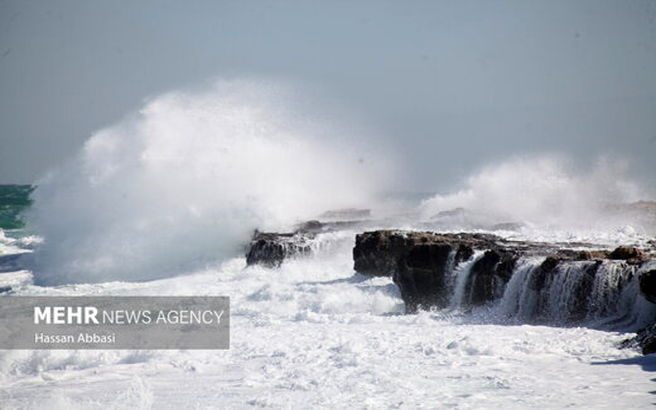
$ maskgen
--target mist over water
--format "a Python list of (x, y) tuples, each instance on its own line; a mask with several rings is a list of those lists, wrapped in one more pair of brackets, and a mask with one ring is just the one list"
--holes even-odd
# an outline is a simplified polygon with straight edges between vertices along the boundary
[(179, 273), (206, 263), (241, 253), (254, 229), (288, 229), (291, 224), (312, 218), (327, 209), (368, 205), (373, 202), (377, 191), (384, 188), (390, 166), (381, 158), (363, 164), (357, 143), (347, 142), (353, 136), (341, 134), (329, 124), (319, 124), (294, 104), (291, 92), (282, 85), (264, 81), (218, 81), (209, 90), (201, 92), (173, 92), (153, 99), (135, 116), (117, 125), (96, 132), (73, 160), (41, 180), (34, 195), (35, 205), (29, 217), (29, 226), (45, 237), (45, 242), (36, 255), (35, 282), (42, 284), (93, 282), (112, 280), (145, 280)]
[(469, 176), (461, 189), (451, 193), (436, 195), (423, 201), (420, 206), (422, 217), (426, 219), (434, 218), (442, 213), (457, 210), (471, 223), (482, 226), (506, 222), (524, 223), (543, 229), (602, 230), (621, 228), (634, 228), (646, 231), (653, 230), (654, 226), (626, 207), (637, 201), (651, 199), (649, 193), (629, 176), (630, 169), (628, 160), (610, 156), (598, 158), (594, 166), (582, 166), (566, 155), (544, 154), (540, 155), (515, 156), (503, 162), (486, 166)]

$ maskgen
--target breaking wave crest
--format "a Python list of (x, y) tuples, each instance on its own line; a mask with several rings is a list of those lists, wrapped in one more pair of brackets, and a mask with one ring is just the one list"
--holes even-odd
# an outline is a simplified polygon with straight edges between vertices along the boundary
[(313, 121), (296, 106), (285, 87), (267, 82), (220, 81), (204, 92), (173, 92), (151, 100), (132, 118), (94, 134), (75, 158), (40, 181), (34, 194), (35, 204), (29, 216), (29, 227), (46, 237), (36, 256), (35, 283), (46, 285), (117, 280), (145, 280), (172, 275), (236, 253), (254, 229), (279, 229), (332, 208), (362, 206), (371, 203), (389, 168), (380, 160), (362, 161), (363, 154), (347, 135)]

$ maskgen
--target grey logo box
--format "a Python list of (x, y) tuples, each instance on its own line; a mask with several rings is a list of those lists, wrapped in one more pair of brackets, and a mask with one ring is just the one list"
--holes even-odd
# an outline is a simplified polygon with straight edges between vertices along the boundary
[(230, 302), (228, 297), (221, 296), (175, 297), (118, 296), (78, 297), (44, 296), (36, 297), (6, 296), (0, 298), (0, 349), (229, 349), (230, 339)]

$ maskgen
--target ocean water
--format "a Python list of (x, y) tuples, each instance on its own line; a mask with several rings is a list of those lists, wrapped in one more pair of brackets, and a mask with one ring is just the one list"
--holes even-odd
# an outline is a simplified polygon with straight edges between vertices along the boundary
[(0, 185), (0, 229), (19, 229), (23, 227), (24, 223), (20, 217), (21, 213), (31, 205), (30, 195), (34, 187), (27, 185)]
[[(632, 334), (620, 331), (597, 330), (586, 327), (547, 326), (500, 319), (503, 303), (467, 313), (456, 308), (405, 316), (399, 292), (389, 278), (370, 278), (353, 273), (351, 251), (354, 233), (348, 231), (321, 236), (324, 245), (314, 257), (287, 261), (279, 270), (246, 266), (242, 256), (180, 276), (145, 282), (114, 282), (43, 287), (34, 285), (29, 271), (5, 272), (0, 277), (14, 287), (11, 296), (30, 295), (230, 295), (232, 306), (231, 349), (220, 351), (0, 351), (0, 388), (3, 408), (305, 408), (312, 407), (335, 408), (527, 408), (641, 408), (654, 402), (653, 372), (656, 368), (656, 358), (640, 356), (637, 351), (617, 349), (617, 344)], [(29, 241), (10, 239), (16, 232), (8, 232), (2, 240), (4, 256), (29, 250)]]
[(365, 206), (373, 210), (368, 226), (494, 233), (509, 239), (579, 244), (585, 242), (608, 248), (621, 244), (647, 245), (654, 235), (652, 220), (626, 211), (625, 205), (646, 196), (617, 166), (603, 161), (583, 173), (558, 156), (515, 158), (472, 174), (461, 190), (445, 194), (432, 194), (415, 201), (386, 196), (398, 171), (391, 153), (354, 144), (348, 128), (328, 127), (306, 116), (275, 87), (239, 82), (222, 82), (204, 92), (173, 92), (149, 101), (141, 111), (125, 121), (95, 133), (73, 159), (42, 178), (26, 203), (28, 188), (10, 188), (22, 192), (21, 221), (14, 207), (0, 234), (0, 299), (28, 295), (215, 295), (231, 297), (231, 348), (226, 351), (0, 351), (0, 408), (58, 409), (199, 408), (641, 408), (656, 403), (654, 376), (656, 358), (617, 348), (619, 343), (656, 316), (655, 308), (635, 291), (637, 273), (617, 291), (627, 268), (607, 267), (609, 281), (595, 283), (594, 298), (604, 311), (573, 324), (560, 314), (568, 309), (577, 271), (562, 271), (548, 289), (546, 316), (534, 315), (536, 295), (527, 290), (526, 279), (539, 260), (524, 260), (497, 302), (474, 309), (463, 306), (466, 265), (455, 270), (450, 308), (407, 315), (399, 291), (390, 278), (371, 278), (354, 273), (352, 254), (356, 229), (318, 235), (312, 256), (286, 260), (278, 270), (246, 265), (244, 251), (253, 230), (285, 231), (330, 209)]

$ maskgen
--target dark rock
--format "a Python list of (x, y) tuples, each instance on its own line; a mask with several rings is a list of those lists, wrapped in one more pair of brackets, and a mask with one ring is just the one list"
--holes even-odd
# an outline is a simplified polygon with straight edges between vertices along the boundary
[(608, 256), (609, 259), (620, 260), (625, 260), (629, 263), (635, 264), (643, 262), (645, 260), (646, 254), (640, 249), (633, 247), (624, 246), (620, 246), (611, 252)]
[(594, 282), (596, 275), (601, 264), (601, 260), (597, 260), (590, 263), (583, 269), (582, 274), (579, 278), (578, 282), (574, 285), (574, 295), (575, 293), (574, 303), (571, 307), (569, 316), (567, 320), (572, 323), (584, 320), (589, 310), (589, 296), (591, 295)]
[(457, 264), (472, 257), (474, 249), (494, 248), (497, 237), (491, 235), (471, 234), (438, 234), (427, 232), (381, 231), (363, 232), (356, 236), (356, 243), (353, 251), (354, 261), (354, 269), (359, 273), (376, 276), (391, 276), (399, 288), (408, 312), (415, 312), (418, 308), (445, 307), (448, 303), (450, 289), (447, 285), (451, 253), (455, 251), (453, 263)]
[(359, 221), (332, 221), (324, 222), (316, 220), (311, 220), (298, 224), (293, 232), (283, 233), (277, 233), (273, 232), (267, 233), (256, 231), (255, 232), (246, 252), (247, 265), (259, 264), (270, 267), (278, 267), (286, 258), (297, 256), (305, 256), (312, 253), (311, 241), (315, 238), (317, 234), (355, 228), (362, 223)]
[(399, 287), (402, 297), (405, 302), (407, 312), (415, 312), (418, 308), (443, 307), (447, 306), (449, 296), (446, 281), (447, 268), (449, 256), (452, 250), (452, 245), (445, 243), (437, 243), (433, 244), (421, 244), (413, 247), (399, 258), (397, 270), (393, 273), (393, 280)]
[(482, 305), (501, 296), (501, 292), (512, 275), (518, 256), (512, 252), (496, 249), (486, 251), (482, 257), (475, 262), (471, 269), (466, 287), (468, 290), (468, 304), (475, 306)]
[(457, 251), (455, 258), (455, 263), (458, 264), (464, 261), (468, 260), (473, 256), (474, 252), (474, 250), (470, 245), (460, 244)]
[(620, 345), (621, 348), (625, 348), (640, 349), (643, 355), (656, 353), (656, 324), (653, 324), (637, 332), (637, 335), (634, 337), (623, 341)]
[(639, 280), (640, 286), (640, 290), (643, 295), (646, 299), (652, 303), (656, 303), (656, 269), (642, 273)]
[[(546, 283), (550, 282), (550, 277), (558, 266), (564, 262), (593, 261), (599, 262), (604, 259), (608, 259), (608, 252), (603, 250), (582, 250), (560, 249), (553, 254), (547, 257), (534, 273), (531, 279), (530, 286), (533, 290), (539, 290), (545, 287)], [(596, 271), (599, 264), (595, 262), (593, 271)], [(594, 276), (594, 272), (591, 274)]]
[(560, 263), (562, 259), (556, 256), (548, 256), (536, 270), (533, 274), (529, 283), (529, 287), (534, 290), (538, 291), (543, 288), (544, 288), (549, 279), (549, 278), (552, 273)]
[[(610, 251), (595, 249), (561, 249), (567, 244), (551, 244), (528, 242), (506, 241), (493, 235), (473, 234), (440, 234), (429, 232), (382, 230), (358, 234), (353, 252), (355, 270), (363, 274), (377, 276), (391, 276), (399, 288), (408, 312), (415, 312), (418, 308), (447, 307), (453, 290), (452, 270), (459, 264), (471, 258), (476, 250), (486, 251), (470, 268), (462, 302), (468, 306), (482, 305), (501, 297), (506, 286), (513, 274), (519, 257), (545, 257), (544, 261), (530, 272), (528, 287), (536, 292), (537, 299), (534, 314), (547, 320), (553, 313), (548, 291), (557, 275), (571, 275), (558, 267), (563, 264), (578, 263), (570, 283), (570, 289), (576, 297), (568, 301), (568, 320), (574, 322), (583, 320), (591, 309), (589, 298), (601, 262), (609, 259)], [(615, 251), (614, 257), (626, 257), (633, 261), (645, 259), (644, 252), (638, 248), (621, 249)], [(647, 282), (653, 276), (646, 275), (643, 279), (645, 286), (654, 289), (654, 285)], [(628, 277), (617, 285), (619, 290), (632, 278)], [(575, 244), (574, 246), (585, 248), (590, 244)]]
[(515, 267), (520, 255), (515, 251), (510, 252), (506, 251), (500, 251), (501, 257), (499, 264), (495, 267), (495, 275), (501, 279), (505, 284), (509, 281), (513, 274)]
[(397, 269), (399, 258), (414, 245), (402, 234), (391, 231), (374, 231), (356, 235), (355, 246), (353, 250), (354, 266), (354, 270), (360, 273), (373, 276), (392, 276)]
[(482, 248), (493, 245), (498, 238), (492, 235), (474, 234), (437, 234), (429, 232), (424, 232), (385, 230), (378, 230), (356, 235), (356, 242), (353, 250), (354, 264), (354, 270), (360, 273), (375, 276), (392, 276), (397, 269), (400, 258), (408, 253), (413, 247), (421, 245), (432, 245), (445, 244), (457, 250), (456, 257), (457, 262), (469, 259), (473, 253), (473, 248)]
[(588, 262), (578, 269), (580, 275), (570, 280), (570, 284), (576, 297), (568, 308), (568, 317), (566, 321), (572, 323), (583, 320), (589, 311), (589, 299), (597, 272), (602, 261), (607, 255), (607, 251), (585, 250), (573, 250), (565, 249), (559, 250), (554, 254), (546, 257), (542, 263), (533, 273), (529, 282), (529, 287), (536, 292), (538, 299), (536, 309), (533, 314), (539, 317), (548, 316), (547, 306), (550, 295), (546, 290), (552, 286), (558, 269), (561, 265), (576, 262)]
[(288, 257), (307, 254), (311, 251), (310, 241), (314, 236), (310, 234), (296, 233), (262, 233), (256, 232), (252, 240), (246, 256), (247, 265), (251, 265), (258, 264), (270, 267), (278, 267)]
[(578, 250), (564, 249), (560, 249), (555, 253), (554, 257), (562, 261), (580, 261), (595, 260), (608, 259), (608, 252), (603, 250)]

